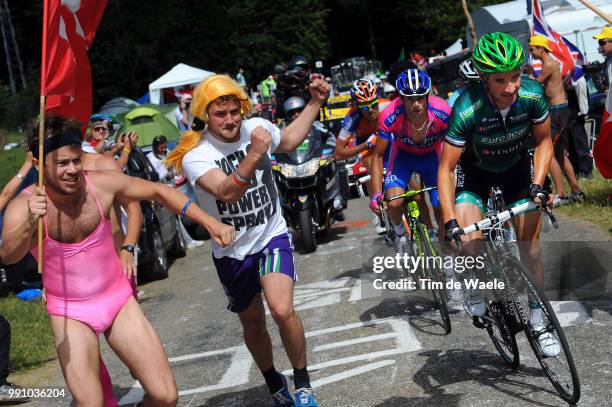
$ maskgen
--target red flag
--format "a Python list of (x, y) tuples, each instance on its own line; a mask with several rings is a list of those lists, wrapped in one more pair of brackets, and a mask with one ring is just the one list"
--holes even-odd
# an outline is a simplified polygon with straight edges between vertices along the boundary
[(612, 91), (609, 91), (601, 125), (600, 133), (595, 143), (593, 151), (596, 166), (605, 179), (612, 179)]
[(41, 94), (47, 97), (45, 112), (51, 113), (68, 117), (75, 117), (86, 125), (92, 112), (92, 83), (90, 66), (88, 60), (87, 51), (92, 44), (97, 29), (108, 0), (45, 0), (45, 10), (43, 20), (43, 43), (41, 77)]

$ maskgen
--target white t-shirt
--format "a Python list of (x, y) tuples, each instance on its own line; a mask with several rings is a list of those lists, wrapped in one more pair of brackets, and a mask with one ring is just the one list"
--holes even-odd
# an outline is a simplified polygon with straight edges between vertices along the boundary
[[(268, 121), (260, 118), (254, 118), (242, 121), (239, 140), (231, 143), (223, 142), (216, 139), (207, 131), (198, 145), (184, 156), (182, 163), (183, 170), (190, 183), (194, 186), (199, 203), (202, 209), (223, 223), (234, 226), (236, 230), (236, 240), (233, 245), (223, 248), (211, 241), (213, 253), (216, 258), (230, 257), (242, 260), (247, 255), (260, 252), (273, 237), (287, 232), (287, 227), (281, 212), (280, 202), (271, 167), (270, 156), (277, 148), (281, 141), (280, 129)], [(259, 160), (252, 185), (238, 202), (231, 204), (218, 200), (195, 183), (198, 179), (211, 169), (219, 168), (226, 174), (230, 175), (246, 155), (251, 143), (251, 131), (260, 125), (268, 130), (272, 138), (270, 149), (267, 156)]]
[(153, 151), (150, 151), (146, 156), (159, 176), (160, 180), (160, 181), (164, 181), (168, 175), (169, 172), (167, 167), (166, 166), (163, 161), (166, 158), (161, 158), (161, 159), (156, 156)]

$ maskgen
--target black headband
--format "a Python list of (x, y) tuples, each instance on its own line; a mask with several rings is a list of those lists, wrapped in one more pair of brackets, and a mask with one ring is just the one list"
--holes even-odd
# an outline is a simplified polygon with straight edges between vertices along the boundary
[[(67, 132), (58, 134), (44, 140), (43, 145), (44, 156), (45, 155), (52, 151), (56, 150), (67, 145), (79, 144), (80, 146), (82, 142), (80, 133), (74, 132)], [(39, 159), (39, 150), (36, 146), (32, 152), (34, 158)]]
[(206, 123), (201, 119), (197, 117), (194, 117), (191, 127), (192, 130), (195, 131), (201, 131), (205, 129), (206, 127)]

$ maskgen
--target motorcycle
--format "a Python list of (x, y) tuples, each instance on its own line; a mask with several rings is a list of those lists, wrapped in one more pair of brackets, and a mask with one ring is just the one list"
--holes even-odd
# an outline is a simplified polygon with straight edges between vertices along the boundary
[(336, 181), (336, 163), (333, 159), (334, 150), (324, 143), (321, 131), (325, 131), (322, 127), (314, 124), (304, 142), (292, 153), (275, 153), (272, 158), (272, 167), (281, 199), (282, 213), (288, 225), (300, 232), (304, 251), (309, 252), (315, 251), (317, 246), (317, 235), (322, 236), (326, 234), (335, 219), (336, 212), (342, 209), (342, 201), (340, 197), (339, 185)]

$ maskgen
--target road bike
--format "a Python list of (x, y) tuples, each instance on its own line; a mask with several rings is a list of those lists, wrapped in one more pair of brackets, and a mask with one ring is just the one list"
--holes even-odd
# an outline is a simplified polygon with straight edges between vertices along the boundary
[[(448, 295), (445, 286), (445, 282), (444, 273), (442, 269), (442, 257), (439, 256), (430, 238), (427, 227), (423, 221), (421, 221), (419, 208), (417, 202), (411, 199), (416, 196), (436, 189), (436, 187), (429, 187), (423, 189), (405, 192), (385, 199), (386, 203), (399, 199), (404, 199), (404, 217), (407, 227), (408, 232), (414, 255), (421, 258), (418, 269), (421, 279), (430, 282), (428, 285), (432, 293), (433, 298), (440, 315), (446, 334), (451, 333), (451, 323), (447, 305), (448, 299)], [(392, 227), (390, 227), (390, 232), (395, 240), (395, 234)]]
[[(478, 254), (484, 259), (484, 268), (478, 273), (489, 281), (503, 282), (503, 287), (482, 292), (487, 310), (483, 316), (472, 316), (475, 325), (486, 330), (495, 347), (504, 361), (513, 369), (517, 369), (519, 365), (519, 352), (515, 335), (523, 331), (542, 369), (561, 397), (569, 403), (576, 403), (580, 397), (580, 383), (568, 342), (554, 310), (542, 288), (536, 283), (530, 272), (520, 259), (520, 254), (510, 219), (530, 211), (539, 210), (548, 215), (553, 225), (558, 228), (557, 223), (551, 211), (544, 205), (528, 201), (505, 210), (501, 189), (493, 186), (490, 191), (489, 208), (484, 219), (462, 229), (460, 233), (466, 235), (479, 231), (483, 232), (483, 241)], [(560, 351), (557, 356), (546, 356), (541, 348), (538, 339), (543, 335), (552, 335), (559, 341)], [(542, 311), (542, 323), (532, 325), (530, 318), (530, 309), (539, 307)]]

